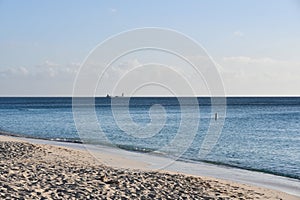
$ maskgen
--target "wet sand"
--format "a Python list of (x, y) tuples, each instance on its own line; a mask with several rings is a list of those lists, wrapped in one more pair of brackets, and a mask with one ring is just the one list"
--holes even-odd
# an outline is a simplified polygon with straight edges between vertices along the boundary
[(110, 160), (113, 165), (107, 165), (107, 162), (102, 162), (90, 155), (87, 151), (68, 147), (62, 147), (46, 144), (39, 144), (26, 142), (22, 139), (4, 136), (0, 136), (0, 199), (13, 199), (11, 198), (26, 199), (292, 199), (300, 199), (299, 197), (294, 196), (278, 191), (212, 178), (206, 178), (197, 176), (193, 176), (163, 171), (145, 170), (143, 164), (139, 165), (137, 162), (129, 161), (128, 165), (136, 165), (135, 169), (126, 169), (118, 167), (118, 161), (120, 166), (124, 166), (119, 162), (128, 162), (128, 160), (121, 157), (115, 157), (102, 154), (104, 160)]

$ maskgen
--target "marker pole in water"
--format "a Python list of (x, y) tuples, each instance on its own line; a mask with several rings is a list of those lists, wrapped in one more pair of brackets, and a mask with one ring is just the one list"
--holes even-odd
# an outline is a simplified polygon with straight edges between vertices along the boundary
[(215, 120), (219, 119), (218, 118), (218, 113), (215, 113)]

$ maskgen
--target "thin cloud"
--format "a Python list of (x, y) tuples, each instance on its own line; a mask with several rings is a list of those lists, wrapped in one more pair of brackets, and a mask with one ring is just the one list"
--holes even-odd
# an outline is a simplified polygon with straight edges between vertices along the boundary
[(26, 68), (22, 66), (20, 67), (8, 68), (0, 71), (0, 77), (4, 78), (17, 77), (24, 77), (29, 75), (29, 70)]
[(75, 76), (80, 65), (79, 63), (72, 63), (64, 65), (55, 63), (47, 60), (44, 63), (37, 65), (33, 67), (23, 66), (9, 67), (4, 69), (0, 71), (0, 76), (3, 78), (7, 78), (11, 79), (24, 77), (33, 79), (36, 78), (53, 78), (57, 77), (70, 78), (76, 77)]
[(116, 13), (117, 11), (117, 9), (115, 8), (111, 8), (108, 10), (112, 13)]
[(289, 95), (293, 94), (294, 95), (299, 94), (299, 90), (298, 85), (300, 85), (300, 81), (299, 77), (300, 71), (300, 61), (281, 60), (268, 57), (261, 57), (237, 56), (231, 57), (223, 57), (220, 61), (219, 59), (219, 64), (222, 66), (220, 72), (223, 79), (226, 90), (228, 95), (272, 95), (276, 94)]
[(244, 33), (238, 30), (234, 32), (233, 31), (233, 35), (236, 37), (243, 37), (244, 35)]

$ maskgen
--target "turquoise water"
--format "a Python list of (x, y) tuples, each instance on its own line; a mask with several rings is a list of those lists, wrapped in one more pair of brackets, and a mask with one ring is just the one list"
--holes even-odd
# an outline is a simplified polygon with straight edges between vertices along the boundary
[[(210, 153), (204, 157), (199, 156), (201, 145), (206, 135), (209, 124), (214, 115), (211, 110), (210, 98), (198, 98), (200, 112), (199, 127), (194, 138), (180, 158), (187, 161), (202, 161), (260, 171), (300, 179), (300, 98), (294, 97), (269, 97), (259, 98), (251, 97), (243, 98), (227, 98), (227, 112), (225, 122), (219, 139)], [(144, 152), (163, 151), (162, 147), (168, 145), (176, 135), (180, 126), (190, 126), (181, 123), (183, 111), (176, 98), (151, 98), (131, 98), (129, 106), (130, 117), (135, 124), (141, 127), (145, 127), (153, 120), (149, 114), (150, 107), (156, 104), (161, 105), (164, 109), (155, 110), (151, 113), (154, 118), (164, 117), (163, 125), (158, 131), (147, 137), (138, 137), (127, 130), (134, 130), (131, 123), (126, 124), (127, 131), (119, 127), (114, 118), (111, 107), (111, 98), (96, 98), (95, 109), (100, 128), (105, 137), (94, 139), (100, 129), (91, 130), (90, 120), (86, 120), (85, 127), (87, 131), (86, 135), (79, 135), (74, 122), (72, 110), (72, 98), (0, 98), (0, 131), (30, 137), (77, 142), (83, 141), (96, 144), (113, 145), (124, 149)], [(122, 114), (127, 108), (121, 104), (116, 107), (117, 112)], [(187, 105), (184, 111), (187, 115), (196, 111)], [(172, 156), (172, 150), (164, 153)], [(186, 135), (190, 134), (187, 130)]]

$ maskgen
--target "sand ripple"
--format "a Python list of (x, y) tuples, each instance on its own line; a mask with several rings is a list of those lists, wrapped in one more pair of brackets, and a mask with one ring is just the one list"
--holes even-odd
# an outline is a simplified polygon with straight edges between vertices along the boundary
[(116, 169), (99, 164), (89, 155), (84, 152), (46, 145), (36, 145), (23, 142), (5, 141), (0, 142), (0, 199), (107, 199), (207, 199), (280, 199), (280, 197), (263, 193), (262, 190), (258, 192), (246, 186), (226, 183), (215, 180), (209, 180), (198, 177), (149, 171), (144, 171), (120, 169)]

